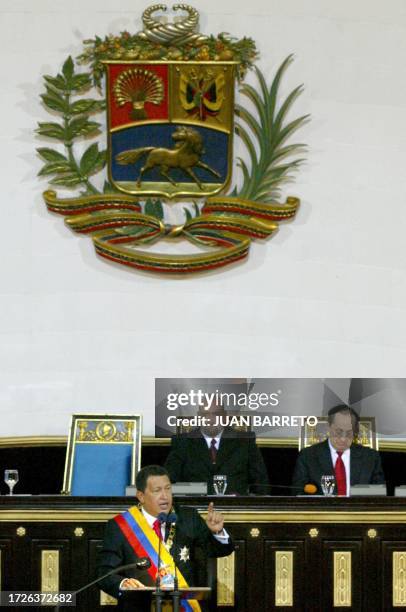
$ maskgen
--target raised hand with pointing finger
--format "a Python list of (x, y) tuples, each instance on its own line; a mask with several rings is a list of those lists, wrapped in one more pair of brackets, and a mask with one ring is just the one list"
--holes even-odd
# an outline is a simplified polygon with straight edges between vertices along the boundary
[(215, 510), (213, 502), (210, 502), (206, 519), (206, 523), (210, 531), (214, 534), (218, 534), (223, 531), (224, 521), (223, 515)]

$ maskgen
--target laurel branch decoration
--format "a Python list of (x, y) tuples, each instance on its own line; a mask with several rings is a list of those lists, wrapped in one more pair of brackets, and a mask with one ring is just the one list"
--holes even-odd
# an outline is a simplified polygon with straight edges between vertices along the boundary
[(37, 134), (47, 138), (58, 141), (65, 146), (65, 155), (56, 149), (46, 148), (40, 148), (36, 150), (46, 163), (39, 172), (39, 176), (53, 177), (49, 179), (50, 185), (72, 188), (80, 186), (84, 189), (84, 194), (95, 194), (99, 191), (90, 183), (90, 177), (103, 169), (106, 163), (106, 151), (99, 151), (98, 143), (91, 144), (85, 151), (78, 162), (75, 157), (73, 147), (74, 143), (83, 138), (89, 139), (99, 134), (100, 123), (90, 120), (92, 114), (99, 112), (105, 108), (104, 100), (85, 98), (73, 99), (91, 89), (91, 76), (87, 73), (74, 74), (74, 60), (69, 56), (63, 65), (62, 72), (53, 77), (48, 75), (44, 76), (45, 86), (45, 92), (41, 96), (43, 104), (52, 114), (56, 114), (61, 118), (60, 122), (44, 122), (38, 124)]
[[(237, 123), (234, 130), (247, 148), (249, 163), (240, 158), (238, 162), (242, 175), (242, 186), (229, 194), (207, 197), (203, 205), (193, 204), (193, 212), (185, 208), (185, 224), (176, 227), (165, 225), (163, 204), (159, 199), (147, 199), (144, 203), (137, 197), (122, 194), (105, 179), (102, 193), (90, 180), (106, 166), (106, 150), (100, 149), (98, 141), (90, 143), (80, 157), (73, 148), (81, 142), (93, 140), (100, 134), (100, 124), (92, 118), (106, 108), (103, 99), (85, 97), (93, 86), (100, 87), (100, 49), (105, 43), (97, 37), (93, 43), (93, 55), (89, 51), (89, 40), (85, 52), (78, 59), (78, 63), (91, 62), (91, 72), (77, 72), (73, 59), (68, 56), (57, 76), (44, 75), (45, 91), (41, 96), (44, 107), (60, 121), (40, 122), (36, 134), (64, 145), (64, 151), (44, 146), (36, 150), (44, 162), (38, 176), (46, 177), (51, 188), (44, 192), (44, 200), (49, 210), (66, 217), (65, 222), (73, 231), (91, 235), (97, 253), (104, 258), (134, 268), (157, 272), (187, 273), (214, 269), (244, 259), (248, 254), (251, 240), (268, 238), (278, 227), (278, 222), (294, 217), (299, 205), (298, 198), (288, 197), (285, 203), (276, 203), (282, 184), (290, 180), (305, 158), (299, 156), (306, 148), (304, 144), (286, 144), (286, 140), (308, 120), (308, 114), (286, 123), (287, 114), (292, 104), (303, 90), (302, 86), (295, 88), (281, 104), (278, 99), (279, 83), (292, 59), (290, 55), (280, 66), (269, 88), (261, 71), (255, 67), (258, 88), (243, 82), (240, 91), (253, 110), (241, 105), (236, 106)], [(170, 239), (182, 237), (197, 245), (218, 247), (197, 255), (172, 255), (147, 252), (136, 248), (164, 238)], [(242, 43), (231, 42), (227, 49), (244, 49), (246, 53), (240, 72), (240, 77), (251, 65), (256, 54), (254, 42), (244, 38)], [(59, 198), (52, 187), (80, 190), (79, 195), (69, 198)], [(139, 45), (140, 40), (122, 34), (120, 40)], [(213, 38), (208, 49), (218, 50)], [(144, 42), (144, 56), (150, 47)], [(137, 57), (143, 59), (141, 51), (137, 51)], [(169, 56), (174, 50), (165, 50)], [(118, 51), (117, 43), (113, 48)]]

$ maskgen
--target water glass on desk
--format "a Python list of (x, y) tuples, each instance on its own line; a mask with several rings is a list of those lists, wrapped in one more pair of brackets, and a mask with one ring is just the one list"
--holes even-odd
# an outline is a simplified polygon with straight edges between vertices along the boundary
[(4, 479), (5, 483), (9, 486), (10, 491), (9, 495), (13, 495), (13, 489), (14, 487), (17, 483), (19, 479), (18, 470), (12, 469), (6, 469), (4, 473)]
[(213, 488), (215, 492), (216, 495), (224, 495), (227, 488), (227, 476), (225, 475), (214, 475), (213, 478)]
[(321, 488), (324, 496), (334, 496), (335, 492), (335, 476), (333, 475), (323, 475), (321, 478)]

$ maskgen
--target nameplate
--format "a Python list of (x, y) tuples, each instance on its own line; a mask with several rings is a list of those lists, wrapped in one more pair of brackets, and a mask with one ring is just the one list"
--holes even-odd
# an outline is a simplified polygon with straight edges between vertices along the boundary
[[(177, 482), (172, 485), (172, 491), (174, 495), (183, 495), (202, 496), (207, 495), (207, 483), (203, 482)], [(137, 491), (136, 486), (131, 485), (126, 487), (126, 496), (135, 497)]]
[(350, 488), (350, 496), (387, 496), (387, 490), (385, 484), (366, 484), (364, 485), (352, 485)]
[(174, 495), (194, 495), (196, 496), (207, 495), (207, 482), (177, 482), (172, 485), (172, 491)]

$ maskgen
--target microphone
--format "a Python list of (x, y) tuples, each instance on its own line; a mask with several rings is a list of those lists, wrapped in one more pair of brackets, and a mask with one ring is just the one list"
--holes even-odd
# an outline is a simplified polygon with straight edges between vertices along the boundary
[(123, 571), (136, 568), (136, 569), (145, 570), (149, 569), (151, 566), (151, 560), (147, 557), (142, 557), (135, 562), (117, 567), (98, 578), (87, 584), (74, 592), (75, 596), (103, 579), (120, 572)]
[(177, 516), (176, 513), (172, 512), (173, 513), (168, 514), (166, 518), (166, 525), (176, 524), (177, 520)]

